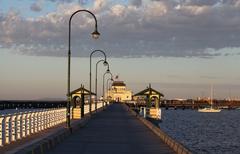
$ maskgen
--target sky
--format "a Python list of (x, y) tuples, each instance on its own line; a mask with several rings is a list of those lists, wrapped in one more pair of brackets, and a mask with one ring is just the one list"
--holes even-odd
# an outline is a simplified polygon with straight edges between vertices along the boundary
[[(79, 9), (87, 9), (95, 13), (98, 23), (98, 29), (101, 34), (99, 39), (95, 40), (90, 37), (94, 27), (94, 19), (86, 13), (80, 13), (74, 16), (72, 21), (71, 46), (72, 53), (71, 72), (71, 90), (78, 88), (82, 84), (89, 89), (89, 54), (95, 50), (102, 50), (106, 53), (110, 68), (114, 76), (118, 75), (120, 80), (124, 81), (129, 89), (135, 93), (141, 91), (151, 83), (153, 88), (163, 93), (167, 99), (174, 98), (186, 98), (209, 97), (211, 84), (213, 85), (214, 97), (221, 99), (227, 98), (240, 99), (240, 72), (238, 67), (240, 63), (240, 0), (10, 0), (0, 0), (0, 100), (13, 99), (66, 99), (67, 87), (67, 58), (68, 36), (68, 22), (72, 13)], [(102, 64), (99, 68), (99, 87), (102, 87), (102, 76), (106, 69)], [(101, 54), (97, 53), (93, 57), (93, 71), (97, 61), (103, 58)], [(93, 80), (95, 75), (93, 72)]]

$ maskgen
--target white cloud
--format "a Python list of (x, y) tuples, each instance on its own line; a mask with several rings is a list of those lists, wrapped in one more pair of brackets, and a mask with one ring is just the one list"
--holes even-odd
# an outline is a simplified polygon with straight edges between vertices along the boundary
[(178, 10), (183, 11), (188, 14), (192, 15), (196, 15), (205, 14), (203, 13), (207, 14), (209, 10), (209, 6), (199, 6), (195, 5), (191, 6), (182, 6), (182, 7), (178, 5), (177, 7), (174, 7)]
[(114, 15), (120, 17), (118, 16), (123, 16), (125, 12), (126, 11), (125, 6), (121, 5), (116, 5), (111, 8), (111, 13)]
[[(99, 40), (93, 42), (88, 34), (92, 32), (94, 25), (94, 21), (91, 16), (86, 13), (79, 14), (72, 20), (72, 40), (73, 56), (83, 55), (88, 56), (89, 51), (96, 48), (111, 51), (111, 56), (135, 57), (148, 56), (202, 57), (208, 57), (220, 55), (220, 53), (215, 54), (212, 50), (218, 51), (224, 48), (238, 48), (240, 45), (240, 36), (239, 1), (222, 1), (220, 7), (215, 6), (221, 2), (217, 0), (210, 1), (204, 0), (191, 0), (178, 2), (174, 0), (148, 1), (142, 1), (137, 5), (134, 0), (128, 5), (118, 4), (111, 5), (110, 1), (96, 0), (93, 5), (93, 7), (88, 9), (93, 11), (96, 15), (98, 20), (99, 29), (101, 36)], [(78, 3), (59, 3), (57, 10), (40, 17), (24, 19), (18, 12), (10, 11), (6, 14), (0, 15), (0, 44), (2, 47), (13, 48), (25, 54), (63, 56), (66, 51), (68, 35), (68, 21), (71, 14), (76, 10), (86, 8)]]

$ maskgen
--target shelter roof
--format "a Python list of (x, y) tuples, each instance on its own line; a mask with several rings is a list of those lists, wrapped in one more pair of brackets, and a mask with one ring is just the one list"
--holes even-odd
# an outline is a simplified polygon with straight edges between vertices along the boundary
[[(84, 93), (86, 95), (90, 95), (90, 91), (86, 89), (82, 86), (81, 87), (77, 89), (72, 91), (73, 92), (70, 92), (71, 95), (76, 94), (80, 94)], [(97, 95), (96, 94), (92, 92), (91, 94), (93, 95)]]
[(135, 94), (134, 95), (134, 96), (149, 95), (158, 95), (162, 97), (164, 97), (164, 95), (156, 90), (152, 88), (151, 89), (151, 85), (148, 85), (150, 86), (145, 89)]

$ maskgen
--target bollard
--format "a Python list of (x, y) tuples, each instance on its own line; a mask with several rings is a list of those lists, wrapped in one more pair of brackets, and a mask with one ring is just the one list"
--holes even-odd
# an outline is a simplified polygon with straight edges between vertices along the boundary
[(5, 122), (5, 117), (6, 116), (2, 115), (0, 117), (0, 146), (4, 146), (5, 142), (5, 124), (4, 126)]

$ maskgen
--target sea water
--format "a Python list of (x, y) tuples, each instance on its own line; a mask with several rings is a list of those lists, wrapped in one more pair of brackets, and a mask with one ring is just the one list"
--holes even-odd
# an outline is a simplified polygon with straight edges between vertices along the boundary
[(218, 113), (207, 113), (199, 112), (196, 110), (168, 110), (162, 109), (162, 121), (159, 125), (162, 130), (163, 130), (173, 138), (188, 148), (194, 153), (203, 154), (207, 153), (218, 154), (224, 153), (233, 154), (240, 154), (240, 110), (223, 110)]

